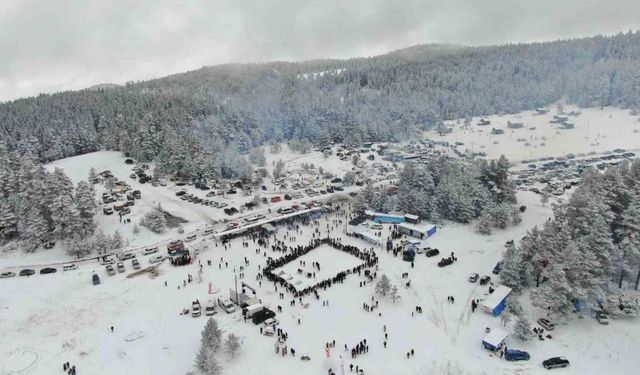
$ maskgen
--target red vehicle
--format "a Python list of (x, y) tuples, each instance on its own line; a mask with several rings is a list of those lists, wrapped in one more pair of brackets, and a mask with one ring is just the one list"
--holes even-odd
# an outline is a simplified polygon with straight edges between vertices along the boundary
[(180, 240), (177, 240), (170, 242), (167, 247), (167, 248), (169, 255), (173, 255), (174, 254), (178, 251), (183, 251), (185, 248), (184, 242)]
[(272, 203), (280, 202), (281, 201), (281, 197), (279, 196), (274, 196), (276, 197), (272, 197), (271, 200)]

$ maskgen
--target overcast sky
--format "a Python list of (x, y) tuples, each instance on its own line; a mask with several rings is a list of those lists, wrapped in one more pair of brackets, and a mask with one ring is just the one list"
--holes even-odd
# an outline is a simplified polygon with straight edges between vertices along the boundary
[(115, 0), (93, 1), (53, 0), (0, 0), (0, 101), (47, 92), (82, 88), (105, 82), (117, 83), (153, 78), (222, 63), (369, 56), (412, 45), (426, 43), (443, 43), (479, 45), (550, 40), (640, 29), (640, 0), (378, 0), (185, 0), (177, 1), (155, 0)]

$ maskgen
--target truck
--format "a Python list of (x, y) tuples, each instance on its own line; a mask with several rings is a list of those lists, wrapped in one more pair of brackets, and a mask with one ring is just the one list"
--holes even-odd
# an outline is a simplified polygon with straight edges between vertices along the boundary
[(252, 316), (258, 312), (262, 311), (264, 309), (264, 305), (260, 304), (262, 303), (258, 303), (256, 304), (250, 305), (246, 307), (242, 310), (243, 315), (247, 318), (251, 318)]
[(167, 247), (168, 253), (169, 255), (173, 255), (176, 251), (180, 250), (184, 250), (185, 248), (184, 242), (180, 240), (177, 240), (170, 242)]

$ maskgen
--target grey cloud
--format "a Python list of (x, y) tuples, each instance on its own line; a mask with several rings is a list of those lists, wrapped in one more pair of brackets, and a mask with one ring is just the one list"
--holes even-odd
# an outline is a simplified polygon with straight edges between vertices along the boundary
[(104, 82), (122, 83), (131, 80), (147, 79), (220, 63), (367, 56), (419, 43), (444, 43), (480, 45), (555, 39), (625, 31), (639, 28), (640, 2), (633, 0), (596, 1), (592, 0), (440, 0), (325, 0), (321, 1), (301, 0), (201, 0), (179, 1), (155, 0), (74, 1), (70, 0), (3, 0), (0, 4), (0, 101), (39, 93), (81, 88)]

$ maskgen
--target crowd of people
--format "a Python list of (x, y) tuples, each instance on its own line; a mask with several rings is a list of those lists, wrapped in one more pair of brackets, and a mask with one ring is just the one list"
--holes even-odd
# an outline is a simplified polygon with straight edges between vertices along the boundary
[[(373, 252), (364, 252), (354, 246), (342, 244), (340, 241), (326, 237), (313, 239), (308, 245), (304, 246), (300, 245), (295, 247), (290, 247), (283, 257), (277, 259), (267, 258), (267, 265), (263, 270), (263, 275), (269, 280), (282, 287), (297, 297), (308, 295), (314, 293), (318, 299), (317, 290), (321, 288), (325, 289), (335, 283), (342, 283), (348, 274), (355, 273), (360, 273), (363, 269), (372, 267), (377, 263), (378, 259)], [(311, 286), (305, 288), (297, 291), (296, 287), (283, 277), (273, 272), (276, 269), (297, 259), (324, 244), (328, 245), (336, 249), (350, 254), (360, 259), (363, 263), (349, 270), (340, 272), (333, 277), (322, 280)], [(313, 264), (319, 270), (320, 264)]]

